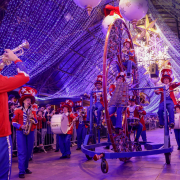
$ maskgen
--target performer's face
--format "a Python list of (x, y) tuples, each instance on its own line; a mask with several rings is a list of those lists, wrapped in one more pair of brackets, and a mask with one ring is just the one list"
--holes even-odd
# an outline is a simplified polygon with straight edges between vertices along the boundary
[(9, 108), (11, 109), (15, 109), (15, 105), (14, 104)]
[(38, 115), (41, 116), (42, 116), (42, 111), (38, 111)]
[(127, 42), (125, 43), (125, 47), (129, 49), (130, 48), (130, 44), (131, 43)]
[(82, 113), (82, 109), (79, 109), (78, 112), (79, 114)]
[(169, 79), (167, 78), (165, 78), (163, 82), (165, 83), (163, 84), (168, 84), (169, 83)]
[(130, 105), (130, 106), (134, 106), (135, 105), (135, 101), (129, 101)]
[(27, 98), (23, 101), (24, 105), (24, 106), (29, 107), (31, 104), (31, 99), (29, 98)]
[(176, 108), (176, 113), (180, 113), (180, 108)]
[(46, 108), (42, 107), (40, 109), (43, 113), (45, 109)]
[(12, 97), (11, 102), (14, 102), (15, 100), (15, 98), (13, 98)]
[(67, 113), (68, 112), (68, 108), (66, 107), (63, 108), (63, 113)]
[(117, 80), (117, 81), (122, 83), (123, 81), (123, 77), (119, 77)]
[(101, 84), (97, 84), (96, 87), (99, 91), (102, 87), (102, 85)]

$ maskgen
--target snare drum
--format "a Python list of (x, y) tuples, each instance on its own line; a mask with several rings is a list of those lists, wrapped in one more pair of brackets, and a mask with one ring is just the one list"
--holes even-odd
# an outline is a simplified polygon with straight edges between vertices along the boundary
[(175, 124), (174, 129), (180, 129), (180, 114), (178, 113), (179, 114), (175, 114), (174, 119)]
[(51, 121), (51, 128), (53, 133), (56, 134), (66, 134), (69, 128), (69, 124), (68, 117), (66, 115), (62, 114), (56, 114), (52, 116)]
[(130, 126), (135, 126), (139, 125), (140, 121), (140, 119), (135, 117), (131, 118), (127, 118), (128, 124)]

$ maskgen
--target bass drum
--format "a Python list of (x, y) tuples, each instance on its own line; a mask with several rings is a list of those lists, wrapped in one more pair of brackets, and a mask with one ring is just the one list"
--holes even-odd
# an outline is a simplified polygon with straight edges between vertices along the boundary
[(68, 130), (69, 126), (69, 124), (68, 117), (63, 114), (55, 114), (57, 115), (53, 115), (51, 119), (51, 128), (53, 133), (56, 134), (66, 134)]
[(174, 129), (180, 129), (180, 114), (175, 114), (175, 119), (174, 117), (175, 124)]

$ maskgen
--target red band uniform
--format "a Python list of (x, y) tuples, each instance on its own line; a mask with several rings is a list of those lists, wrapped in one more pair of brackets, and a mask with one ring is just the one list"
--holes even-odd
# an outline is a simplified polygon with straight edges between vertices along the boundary
[[(124, 43), (123, 44), (124, 47), (122, 48), (126, 50), (122, 50), (123, 54), (122, 52), (122, 58), (124, 62), (123, 63), (124, 66), (127, 67), (127, 78), (129, 78), (132, 72), (132, 68), (136, 68), (135, 56), (135, 52), (133, 48), (132, 50), (132, 44), (130, 39), (125, 39)], [(131, 46), (127, 47), (126, 43), (129, 43), (130, 45)]]
[(76, 117), (72, 112), (73, 102), (70, 100), (66, 100), (64, 105), (62, 106), (63, 110), (65, 107), (68, 108), (68, 112), (66, 113), (62, 113), (67, 116), (69, 121), (69, 129), (67, 133), (68, 134), (60, 134), (59, 137), (59, 147), (62, 154), (63, 155), (59, 158), (63, 159), (66, 158), (70, 158), (71, 153), (70, 149), (71, 143), (71, 139), (73, 131), (73, 121)]
[[(179, 83), (174, 82), (173, 84), (172, 81), (172, 70), (170, 69), (163, 69), (161, 72), (162, 76), (161, 81), (163, 84), (165, 79), (169, 79), (169, 83), (168, 84), (164, 84), (166, 88), (166, 108), (168, 112), (169, 118), (169, 122), (172, 127), (174, 126), (174, 105), (178, 104), (177, 103), (174, 94), (173, 90), (179, 86), (180, 85), (180, 81)], [(160, 125), (161, 127), (164, 126), (164, 114), (163, 116), (164, 110), (164, 95), (163, 88), (155, 92), (157, 95), (161, 94), (161, 99), (160, 101), (158, 113)]]
[[(96, 111), (97, 109), (97, 125), (100, 126), (101, 117), (101, 113), (104, 108), (104, 103), (102, 93), (103, 89), (102, 91), (102, 75), (99, 75), (98, 74), (97, 79), (95, 83), (96, 91), (98, 91), (93, 94), (94, 100), (94, 107)], [(90, 108), (89, 106), (87, 113), (87, 121), (91, 120), (90, 119)], [(95, 114), (92, 115), (95, 117)]]
[(135, 139), (136, 143), (138, 141), (140, 136), (142, 132), (143, 126), (141, 122), (143, 122), (143, 119), (141, 119), (141, 114), (144, 115), (147, 113), (144, 111), (142, 106), (139, 106), (135, 104), (136, 96), (131, 96), (130, 95), (129, 100), (131, 104), (132, 105), (128, 106), (127, 111), (127, 118), (131, 119), (132, 118), (137, 118), (141, 120), (139, 124), (133, 127), (128, 124), (128, 131), (132, 130), (130, 129), (137, 130), (136, 136)]
[[(36, 90), (30, 87), (22, 87), (19, 91), (19, 93), (21, 97), (19, 101), (21, 106), (20, 108), (15, 109), (14, 116), (12, 122), (13, 126), (17, 129), (16, 133), (17, 135), (17, 139), (18, 155), (18, 159), (19, 175), (24, 175), (25, 173), (29, 173), (28, 166), (31, 155), (33, 149), (34, 143), (34, 132), (35, 126), (33, 125), (32, 124), (31, 129), (29, 135), (26, 135), (25, 136), (24, 131), (21, 127), (23, 126), (21, 125), (26, 125), (27, 120), (29, 112), (31, 111), (31, 106), (27, 109), (24, 108), (24, 104), (23, 102), (25, 99), (30, 98), (31, 100), (31, 104), (34, 104), (35, 102), (35, 97), (34, 97), (37, 92)], [(37, 124), (36, 113), (36, 112), (32, 110), (32, 112), (34, 116), (34, 124)]]
[[(109, 106), (110, 106), (109, 109), (109, 113), (112, 123), (117, 129), (121, 129), (122, 127), (122, 113), (124, 109), (124, 107), (120, 105), (116, 106), (117, 105), (113, 103), (112, 105), (111, 101), (110, 99)], [(115, 91), (115, 90), (118, 91), (120, 90), (113, 84), (111, 84), (109, 88), (109, 92), (111, 97), (112, 95), (111, 99), (113, 98), (118, 99), (118, 97), (112, 97), (114, 96), (118, 96), (119, 94), (118, 92), (117, 95), (113, 94)], [(117, 82), (119, 78), (122, 78), (123, 79), (122, 82), (118, 82), (116, 83), (121, 83), (125, 82), (125, 74), (124, 72), (120, 72), (120, 74), (119, 72), (116, 78), (116, 80)], [(114, 114), (115, 114), (116, 111), (117, 115), (117, 119)]]
[[(5, 180), (10, 179), (11, 171), (11, 165), (12, 151), (11, 132), (11, 127), (9, 119), (8, 104), (8, 97), (7, 92), (11, 91), (21, 86), (29, 81), (29, 75), (27, 74), (27, 70), (21, 60), (16, 60), (15, 62), (18, 73), (16, 76), (11, 77), (7, 77), (0, 74), (0, 105), (0, 154), (0, 178), (1, 180)], [(0, 71), (2, 70), (1, 68)]]
[(83, 101), (78, 101), (76, 102), (75, 103), (75, 108), (77, 115), (78, 120), (76, 121), (77, 137), (77, 150), (80, 150), (81, 148), (81, 146), (84, 141), (85, 137), (87, 133), (87, 127), (89, 126), (85, 125), (86, 120), (86, 116), (83, 111), (82, 102)]

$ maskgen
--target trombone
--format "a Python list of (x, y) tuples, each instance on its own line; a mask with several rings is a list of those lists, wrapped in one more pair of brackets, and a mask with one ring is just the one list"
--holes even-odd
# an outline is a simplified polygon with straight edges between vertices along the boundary
[[(21, 44), (17, 47), (12, 50), (18, 57), (23, 55), (24, 53), (24, 49), (29, 49), (29, 42), (27, 40), (23, 40), (22, 43), (23, 44)], [(4, 62), (2, 60), (3, 56), (2, 54), (0, 57), (0, 64), (3, 65), (3, 64), (5, 65), (9, 65), (13, 62), (8, 60)]]

